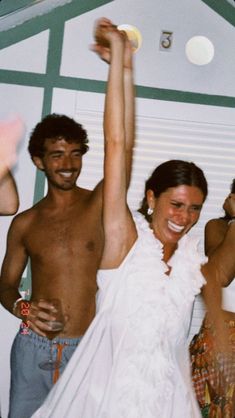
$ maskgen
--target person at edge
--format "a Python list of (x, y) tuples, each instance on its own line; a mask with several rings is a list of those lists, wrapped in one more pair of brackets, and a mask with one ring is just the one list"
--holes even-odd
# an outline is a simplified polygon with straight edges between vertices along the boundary
[[(187, 338), (194, 298), (203, 286), (203, 293), (211, 315), (220, 317), (216, 322), (218, 330), (221, 323), (221, 309), (218, 302), (221, 295), (219, 284), (211, 280), (217, 269), (216, 259), (200, 267), (204, 261), (197, 252), (197, 242), (186, 234), (198, 220), (202, 206), (207, 194), (207, 183), (201, 169), (189, 162), (174, 160), (168, 161), (158, 166), (146, 184), (146, 192), (141, 211), (145, 216), (139, 213), (132, 214), (127, 205), (124, 111), (125, 107), (123, 82), (127, 71), (133, 73), (131, 45), (124, 35), (107, 19), (103, 18), (96, 24), (94, 49), (102, 59), (110, 62), (104, 116), (105, 157), (104, 162), (104, 204), (103, 215), (105, 242), (98, 278), (97, 314), (62, 375), (41, 407), (31, 418), (159, 418), (197, 418), (201, 416), (191, 382), (190, 367)], [(218, 344), (222, 341), (223, 334), (219, 333)], [(208, 280), (206, 284), (201, 268)]]
[[(24, 130), (24, 125), (21, 119), (18, 117), (11, 120), (4, 120), (0, 121), (0, 216), (14, 215), (17, 211), (19, 207), (19, 198), (16, 183), (12, 175), (11, 170), (12, 166), (15, 164), (17, 156), (16, 152), (17, 150), (17, 145), (22, 138)], [(0, 417), (1, 415), (1, 404), (0, 406)]]
[(24, 129), (23, 121), (18, 117), (13, 118), (15, 119), (9, 120), (0, 121), (0, 215), (14, 215), (17, 211), (19, 207), (19, 198), (17, 189), (15, 181), (11, 173), (11, 167), (15, 164), (17, 156), (16, 153), (17, 145), (22, 137)]
[[(199, 404), (204, 418), (215, 416), (219, 416), (225, 418), (234, 418), (235, 414), (235, 278), (235, 271), (231, 267), (231, 261), (235, 259), (235, 254), (231, 243), (231, 248), (229, 248), (223, 260), (224, 266), (220, 278), (223, 289), (223, 293), (224, 325), (228, 330), (231, 349), (229, 353), (225, 354), (217, 352), (216, 357), (212, 354), (215, 349), (214, 336), (215, 329), (212, 322), (207, 313), (198, 334), (195, 335), (190, 345), (190, 349), (192, 365), (193, 383)], [(225, 213), (224, 217), (209, 220), (205, 229), (205, 252), (209, 259), (216, 249), (222, 246), (224, 241), (232, 228), (235, 229), (235, 179), (233, 179), (230, 193), (226, 198), (223, 205)]]
[[(95, 315), (96, 275), (100, 263), (103, 248), (102, 209), (102, 181), (92, 190), (87, 190), (76, 185), (82, 166), (82, 157), (88, 149), (87, 133), (81, 125), (65, 115), (52, 114), (47, 116), (36, 126), (31, 135), (29, 143), (29, 152), (36, 167), (45, 173), (48, 183), (48, 191), (46, 196), (31, 208), (17, 215), (13, 220), (8, 233), (7, 248), (2, 267), (0, 283), (0, 300), (3, 306), (14, 315), (23, 320), (20, 330), (13, 343), (11, 355), (11, 382), (9, 418), (28, 418), (43, 402), (58, 377), (58, 369), (53, 372), (41, 370), (39, 364), (49, 357), (51, 344), (49, 335), (52, 328), (46, 323), (55, 318), (51, 299), (60, 299), (66, 323), (64, 329), (53, 341), (53, 360), (61, 358), (59, 373), (63, 372), (65, 366)], [(128, 102), (125, 107), (125, 118), (127, 175), (129, 179), (134, 130), (133, 117), (131, 74), (127, 72), (124, 83), (124, 99)], [(28, 260), (30, 260), (32, 275), (32, 292), (30, 301), (22, 300), (18, 288)]]

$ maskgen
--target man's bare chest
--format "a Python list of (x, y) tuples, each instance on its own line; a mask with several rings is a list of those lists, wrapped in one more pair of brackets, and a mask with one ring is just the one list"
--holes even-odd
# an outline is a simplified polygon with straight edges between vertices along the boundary
[(96, 220), (88, 223), (83, 220), (72, 217), (63, 217), (61, 216), (57, 218), (43, 219), (32, 224), (30, 229), (25, 237), (25, 243), (26, 249), (30, 257), (36, 257), (45, 258), (50, 257), (54, 258), (65, 257), (68, 259), (74, 257), (91, 257), (91, 255), (100, 255), (103, 239), (101, 224)]

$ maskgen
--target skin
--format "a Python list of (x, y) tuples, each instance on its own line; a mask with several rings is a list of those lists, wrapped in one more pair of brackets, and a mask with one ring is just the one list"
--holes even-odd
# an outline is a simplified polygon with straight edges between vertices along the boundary
[[(219, 278), (222, 286), (226, 287), (233, 281), (235, 276), (234, 259), (234, 253), (233, 248), (235, 229), (235, 223), (228, 224), (228, 220), (220, 218), (211, 220), (206, 224), (205, 233), (205, 252), (209, 259), (213, 259), (218, 251), (221, 251), (225, 246), (221, 261), (224, 261), (220, 265), (220, 273)], [(235, 216), (235, 194), (230, 193), (226, 198), (224, 202), (223, 207), (226, 213), (232, 217)], [(231, 320), (235, 320), (235, 313), (232, 312), (224, 311), (224, 315), (226, 319)]]
[(7, 167), (3, 167), (3, 166), (0, 161), (0, 165), (2, 169), (3, 173), (2, 176), (0, 173), (0, 215), (14, 215), (17, 211), (19, 207), (19, 200), (18, 193), (15, 181), (10, 171)]
[(15, 181), (10, 171), (11, 167), (15, 164), (16, 160), (16, 153), (17, 145), (22, 137), (24, 129), (23, 122), (19, 118), (15, 118), (15, 119), (7, 121), (1, 121), (0, 124), (0, 215), (12, 215), (16, 213), (18, 209), (19, 205), (19, 201), (18, 194)]
[[(29, 257), (31, 261), (32, 279), (32, 297), (27, 318), (29, 326), (40, 335), (45, 336), (51, 328), (43, 321), (55, 319), (55, 312), (49, 299), (57, 298), (61, 299), (65, 322), (64, 330), (58, 335), (62, 337), (76, 337), (82, 335), (89, 325), (95, 314), (96, 275), (101, 259), (104, 238), (101, 218), (102, 206), (102, 182), (92, 192), (79, 187), (75, 184), (82, 168), (82, 160), (79, 147), (76, 143), (68, 143), (62, 138), (57, 141), (47, 139), (45, 152), (43, 158), (34, 157), (34, 162), (39, 169), (44, 171), (48, 179), (48, 191), (47, 196), (30, 209), (18, 215), (13, 221), (8, 234), (7, 250), (3, 263), (0, 284), (0, 299), (2, 304), (12, 313), (13, 304), (20, 296), (18, 289), (22, 274)], [(123, 114), (126, 139), (124, 152), (126, 163), (125, 167), (126, 189), (130, 181), (134, 134), (134, 95), (131, 47), (127, 44), (125, 57), (122, 61), (122, 79), (123, 95), (122, 99), (125, 106)], [(111, 60), (110, 42), (103, 46), (98, 44), (99, 35), (114, 25), (110, 20), (103, 18), (96, 22), (95, 35), (96, 42), (92, 47), (93, 51), (103, 60), (109, 64)], [(15, 315), (22, 318), (21, 311), (22, 303), (18, 303), (14, 311)], [(111, 108), (106, 97), (106, 108), (111, 115), (115, 114), (115, 106)], [(124, 35), (119, 32), (120, 36), (124, 39)], [(119, 112), (114, 116), (119, 118)]]
[(195, 225), (199, 218), (204, 199), (203, 193), (198, 187), (185, 185), (181, 185), (173, 188), (169, 188), (163, 193), (159, 197), (155, 198), (152, 190), (147, 191), (147, 199), (149, 207), (153, 209), (152, 220), (151, 226), (155, 233), (155, 235), (164, 245), (164, 261), (168, 261), (168, 260), (174, 252), (177, 247), (178, 241)]

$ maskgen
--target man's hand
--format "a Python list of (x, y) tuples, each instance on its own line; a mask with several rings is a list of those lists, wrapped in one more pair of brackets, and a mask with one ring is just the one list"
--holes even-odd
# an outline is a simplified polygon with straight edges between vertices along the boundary
[(40, 336), (46, 337), (48, 332), (54, 331), (52, 325), (48, 325), (48, 321), (56, 321), (56, 310), (52, 303), (45, 299), (39, 299), (38, 301), (34, 300), (35, 301), (28, 302), (29, 306), (28, 313), (25, 317), (22, 308), (22, 302), (18, 304), (21, 305), (18, 308), (18, 313), (20, 313), (21, 317), (24, 317), (23, 321), (28, 324), (26, 325)]
[(129, 41), (125, 32), (118, 30), (117, 26), (112, 23), (109, 19), (105, 18), (100, 18), (96, 23), (94, 32), (94, 36), (96, 43), (91, 46), (91, 49), (98, 54), (101, 59), (110, 64), (111, 54), (111, 42), (120, 41), (125, 43), (124, 60), (124, 68), (128, 69), (132, 69), (132, 56), (133, 54), (131, 42)]

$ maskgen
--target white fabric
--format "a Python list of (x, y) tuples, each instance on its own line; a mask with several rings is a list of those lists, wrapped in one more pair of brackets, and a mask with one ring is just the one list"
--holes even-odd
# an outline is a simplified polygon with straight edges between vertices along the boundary
[(32, 416), (35, 418), (200, 418), (201, 414), (198, 409), (191, 384), (187, 339), (188, 332), (194, 298), (205, 281), (200, 272), (200, 265), (203, 261), (198, 253), (196, 240), (187, 236), (183, 237), (170, 263), (172, 267), (170, 276), (165, 275), (166, 266), (162, 260), (162, 245), (155, 237), (142, 215), (136, 213), (135, 217), (138, 233), (138, 239), (119, 268), (112, 270), (99, 270), (98, 277), (97, 314), (58, 382), (52, 390), (42, 407)]
[(223, 289), (222, 291), (223, 309), (231, 312), (235, 312), (235, 277), (230, 284), (230, 285), (224, 288)]

